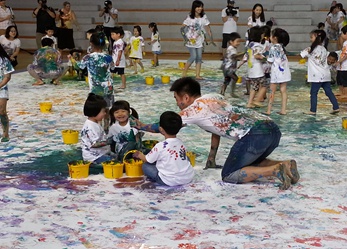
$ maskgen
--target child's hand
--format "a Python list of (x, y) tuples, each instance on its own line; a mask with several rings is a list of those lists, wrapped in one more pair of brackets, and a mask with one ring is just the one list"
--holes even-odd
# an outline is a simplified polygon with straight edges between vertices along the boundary
[(141, 153), (142, 155), (143, 153), (139, 151), (135, 151), (137, 152), (133, 153), (132, 157), (133, 155), (133, 158), (140, 158), (141, 157)]
[(146, 54), (146, 52), (143, 52), (143, 56), (147, 55)]
[(151, 42), (148, 42), (148, 45), (151, 45)]
[(71, 59), (72, 57), (69, 53), (67, 56), (68, 59)]

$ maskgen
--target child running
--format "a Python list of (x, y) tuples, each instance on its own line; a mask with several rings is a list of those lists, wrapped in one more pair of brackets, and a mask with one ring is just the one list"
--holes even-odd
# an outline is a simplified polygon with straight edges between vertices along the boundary
[(237, 49), (241, 42), (241, 37), (238, 33), (234, 32), (233, 32), (229, 34), (229, 36), (230, 40), (228, 41), (229, 45), (226, 52), (226, 56), (223, 61), (222, 68), (224, 76), (224, 82), (221, 88), (220, 94), (225, 95), (225, 92), (228, 85), (232, 82), (231, 85), (231, 96), (236, 98), (238, 97), (235, 93), (236, 83), (238, 79), (238, 77), (236, 74), (237, 65), (237, 61), (240, 60), (240, 56), (243, 56), (243, 54), (238, 54)]
[(302, 58), (308, 58), (308, 80), (311, 84), (310, 97), (310, 112), (304, 112), (304, 114), (312, 115), (316, 115), (317, 107), (317, 97), (319, 89), (322, 87), (326, 95), (329, 99), (333, 106), (333, 110), (329, 114), (335, 114), (339, 112), (339, 106), (335, 96), (332, 91), (330, 83), (331, 77), (330, 70), (327, 61), (328, 52), (323, 45), (324, 40), (326, 37), (325, 31), (321, 30), (315, 30), (310, 33), (310, 41), (312, 42), (311, 46), (303, 50), (300, 54)]
[(10, 58), (2, 46), (0, 46), (0, 73), (1, 71), (0, 78), (0, 121), (3, 131), (1, 142), (8, 142), (9, 140), (9, 119), (7, 113), (7, 102), (9, 98), (8, 88), (8, 84), (11, 78), (11, 74), (14, 70), (13, 66), (11, 65)]
[(160, 38), (157, 26), (157, 24), (153, 22), (151, 22), (148, 26), (151, 32), (151, 42), (149, 42), (149, 45), (152, 45), (153, 61), (153, 67), (155, 67), (159, 66), (159, 62), (158, 55), (159, 55), (163, 52), (161, 52)]
[(112, 56), (114, 64), (114, 66), (111, 70), (112, 73), (116, 73), (120, 75), (122, 84), (121, 85), (120, 89), (125, 89), (126, 87), (126, 78), (124, 73), (125, 69), (125, 54), (124, 52), (125, 48), (125, 44), (123, 40), (122, 39), (124, 35), (124, 31), (122, 27), (116, 27), (111, 29), (111, 38), (114, 40), (112, 52)]
[(272, 64), (271, 68), (270, 89), (270, 94), (267, 111), (265, 114), (270, 115), (274, 100), (276, 90), (278, 85), (280, 86), (280, 90), (282, 99), (281, 111), (276, 113), (282, 115), (286, 115), (287, 113), (286, 109), (287, 103), (287, 84), (291, 79), (291, 75), (286, 54), (284, 48), (289, 42), (290, 38), (288, 33), (284, 30), (279, 28), (275, 28), (271, 33), (270, 37), (272, 45), (269, 51), (269, 55), (267, 61)]
[(117, 154), (117, 160), (122, 160), (124, 155), (130, 150), (139, 149), (140, 139), (140, 134), (136, 128), (131, 127), (129, 117), (131, 116), (137, 119), (139, 118), (138, 114), (135, 109), (131, 108), (129, 103), (123, 99), (118, 101), (114, 102), (110, 111), (110, 117), (111, 121), (109, 130), (108, 137), (114, 141), (111, 144), (111, 151)]
[(82, 152), (83, 160), (98, 164), (102, 163), (102, 162), (111, 160), (112, 158), (109, 154), (109, 143), (105, 132), (103, 128), (99, 123), (103, 120), (107, 113), (107, 103), (103, 97), (90, 93), (86, 101), (85, 102), (83, 111), (84, 115), (88, 117), (81, 131), (82, 148)]
[[(88, 72), (88, 79), (90, 92), (103, 97), (107, 103), (107, 107), (110, 108), (114, 102), (113, 87), (113, 81), (110, 69), (113, 65), (113, 61), (111, 56), (102, 52), (105, 45), (105, 37), (104, 33), (100, 32), (91, 35), (90, 40), (93, 52), (84, 56), (81, 61), (76, 61), (72, 56), (68, 55), (68, 57), (71, 61), (73, 66), (82, 69), (87, 68)], [(106, 132), (110, 122), (108, 112), (104, 119), (104, 123), (103, 125)]]
[(140, 72), (143, 73), (144, 71), (144, 67), (141, 60), (143, 59), (144, 47), (145, 45), (143, 37), (141, 35), (141, 27), (137, 25), (135, 25), (133, 31), (133, 35), (130, 39), (130, 51), (129, 58), (132, 60), (134, 68), (134, 74), (136, 74), (138, 73), (137, 68), (137, 64), (139, 64), (141, 68)]
[(182, 141), (176, 137), (177, 134), (182, 127), (182, 119), (180, 115), (171, 111), (165, 111), (160, 117), (159, 126), (160, 124), (159, 130), (165, 138), (165, 140), (156, 144), (146, 156), (138, 150), (133, 156), (138, 158), (144, 161), (142, 168), (148, 179), (162, 185), (173, 186), (182, 185), (191, 182), (194, 176), (194, 170), (186, 154), (186, 149)]

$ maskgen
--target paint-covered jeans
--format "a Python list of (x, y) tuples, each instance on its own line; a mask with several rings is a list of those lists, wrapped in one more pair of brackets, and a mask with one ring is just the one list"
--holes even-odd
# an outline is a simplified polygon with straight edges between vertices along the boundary
[(202, 61), (202, 49), (204, 48), (200, 47), (202, 48), (196, 48), (188, 47), (188, 48), (190, 55), (189, 59), (187, 61), (189, 65), (193, 63), (195, 61), (196, 64), (200, 63), (201, 65)]
[(252, 129), (243, 137), (237, 141), (235, 143), (232, 147), (224, 165), (222, 171), (222, 180), (226, 182), (235, 183), (240, 183), (240, 173), (241, 169), (247, 166), (256, 166), (270, 155), (275, 148), (278, 147), (281, 136), (281, 133), (277, 125), (273, 121), (267, 120), (262, 121), (258, 121)]
[(166, 185), (162, 180), (158, 174), (159, 172), (157, 168), (155, 163), (151, 164), (152, 163), (144, 163), (142, 166), (143, 171), (145, 176), (147, 176), (151, 182), (152, 181), (158, 183), (162, 185)]
[(311, 83), (310, 98), (310, 105), (311, 103), (310, 111), (315, 113), (317, 110), (317, 97), (319, 89), (322, 87), (325, 93), (325, 94), (329, 99), (333, 106), (333, 110), (335, 110), (339, 109), (339, 106), (336, 98), (332, 91), (331, 87), (330, 82), (313, 82)]

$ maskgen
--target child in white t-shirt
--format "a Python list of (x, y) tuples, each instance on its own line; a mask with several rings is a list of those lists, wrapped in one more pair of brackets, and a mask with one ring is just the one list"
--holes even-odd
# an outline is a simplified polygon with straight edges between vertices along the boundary
[(109, 142), (107, 141), (107, 137), (103, 127), (99, 124), (104, 118), (107, 112), (107, 103), (102, 96), (97, 95), (93, 93), (90, 93), (84, 105), (84, 115), (88, 117), (81, 131), (82, 148), (82, 152), (83, 160), (98, 164), (102, 163), (102, 162), (111, 160), (112, 158), (109, 154)]
[(112, 52), (112, 56), (114, 64), (114, 68), (111, 68), (111, 72), (114, 73), (118, 73), (118, 75), (120, 75), (122, 83), (120, 89), (125, 89), (126, 87), (125, 67), (126, 66), (125, 59), (125, 54), (124, 52), (125, 48), (125, 44), (123, 40), (122, 39), (124, 35), (124, 31), (122, 27), (116, 27), (111, 29), (111, 38), (114, 40)]
[(133, 35), (130, 39), (130, 51), (129, 58), (132, 60), (134, 68), (134, 74), (137, 74), (137, 65), (138, 63), (141, 68), (140, 72), (143, 73), (144, 71), (144, 67), (142, 62), (144, 51), (144, 47), (145, 45), (143, 37), (141, 35), (141, 27), (137, 25), (135, 25), (133, 31)]
[(155, 67), (159, 66), (159, 62), (158, 55), (162, 53), (161, 51), (160, 38), (157, 26), (157, 24), (153, 22), (151, 22), (148, 26), (151, 32), (151, 41), (148, 45), (152, 45), (153, 61), (153, 67)]
[(182, 185), (191, 182), (194, 176), (194, 170), (186, 154), (186, 149), (182, 141), (176, 137), (176, 135), (182, 127), (182, 120), (181, 116), (174, 112), (170, 111), (166, 111), (160, 116), (159, 131), (165, 136), (165, 140), (156, 144), (152, 150), (145, 156), (142, 152), (138, 151), (133, 156), (145, 161), (142, 167), (145, 175), (152, 181), (156, 182), (162, 185), (173, 186)]
[(52, 47), (55, 49), (57, 49), (57, 39), (54, 35), (54, 28), (52, 27), (48, 27), (50, 26), (46, 27), (45, 31), (46, 33), (46, 35), (41, 38), (41, 40), (45, 38), (49, 38), (53, 40), (53, 42), (54, 42)]

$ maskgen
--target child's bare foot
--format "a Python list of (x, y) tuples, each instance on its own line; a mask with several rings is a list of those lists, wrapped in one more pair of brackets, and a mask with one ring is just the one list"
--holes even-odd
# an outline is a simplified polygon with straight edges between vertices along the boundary
[(256, 108), (256, 106), (251, 104), (247, 104), (246, 107), (247, 108)]
[(290, 160), (282, 163), (286, 168), (287, 175), (288, 175), (291, 180), (291, 184), (295, 184), (299, 181), (300, 177), (299, 173), (297, 169), (297, 164), (295, 160)]
[(263, 107), (265, 106), (261, 103), (256, 101), (254, 101), (252, 102), (254, 106), (259, 107)]
[(336, 114), (340, 112), (340, 110), (338, 109), (334, 110), (333, 110), (329, 113), (332, 114)]
[(239, 98), (239, 96), (237, 94), (233, 93), (231, 93), (231, 97), (235, 98)]
[(45, 83), (43, 81), (39, 80), (32, 84), (33, 86), (44, 85)]
[(282, 190), (286, 190), (290, 188), (291, 184), (291, 179), (288, 174), (289, 171), (284, 164), (285, 163), (280, 163), (278, 171), (277, 176), (280, 180), (282, 183), (279, 188)]
[(286, 114), (288, 113), (284, 112), (280, 111), (282, 112), (276, 112), (277, 114), (282, 115), (288, 115)]

